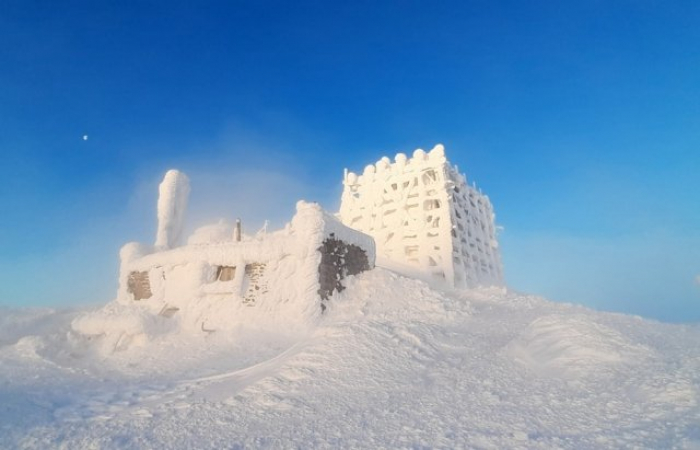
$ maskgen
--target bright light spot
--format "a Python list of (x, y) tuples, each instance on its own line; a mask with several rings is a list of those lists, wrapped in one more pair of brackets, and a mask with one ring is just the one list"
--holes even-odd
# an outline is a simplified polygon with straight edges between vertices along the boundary
[(700, 286), (700, 275), (697, 275), (694, 280), (696, 285)]
[(85, 141), (89, 140), (88, 139), (88, 135), (83, 135), (82, 139)]

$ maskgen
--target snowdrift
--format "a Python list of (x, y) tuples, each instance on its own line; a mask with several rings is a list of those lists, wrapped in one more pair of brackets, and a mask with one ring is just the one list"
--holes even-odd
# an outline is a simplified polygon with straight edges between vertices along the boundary
[(635, 364), (652, 356), (651, 350), (642, 345), (634, 344), (621, 333), (611, 328), (596, 322), (585, 316), (552, 314), (538, 318), (528, 325), (506, 348), (508, 354), (534, 371), (555, 376), (580, 377), (595, 371), (608, 370), (617, 366)]

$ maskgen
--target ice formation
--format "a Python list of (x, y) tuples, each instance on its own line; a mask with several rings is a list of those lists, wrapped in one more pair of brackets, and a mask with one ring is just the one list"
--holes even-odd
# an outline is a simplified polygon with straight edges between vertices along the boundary
[(456, 288), (464, 288), (482, 285), (503, 285), (503, 279), (500, 255), (496, 238), (495, 217), (489, 198), (474, 187), (468, 185), (466, 177), (447, 161), (443, 145), (437, 145), (428, 153), (418, 148), (410, 159), (403, 153), (397, 154), (393, 163), (385, 156), (375, 164), (366, 166), (362, 175), (346, 171), (343, 182), (344, 187), (339, 216), (342, 222), (350, 227), (371, 235), (376, 240), (378, 262), (393, 266), (408, 265), (411, 270), (425, 273)]
[(158, 220), (158, 228), (155, 245), (159, 248), (168, 249), (181, 244), (183, 237), (184, 220), (190, 191), (189, 178), (183, 173), (176, 170), (169, 170), (165, 176), (159, 187), (159, 195), (157, 208)]

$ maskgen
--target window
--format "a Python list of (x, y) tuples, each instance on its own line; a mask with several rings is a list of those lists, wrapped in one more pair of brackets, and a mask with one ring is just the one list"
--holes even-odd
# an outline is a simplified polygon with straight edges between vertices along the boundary
[(236, 268), (235, 266), (218, 266), (216, 274), (216, 280), (221, 281), (230, 281), (235, 278)]
[(142, 271), (140, 272), (131, 272), (128, 277), (127, 282), (127, 288), (128, 292), (132, 293), (135, 300), (149, 299), (152, 295), (150, 284), (149, 275), (147, 271)]
[(424, 185), (429, 185), (435, 183), (437, 180), (437, 175), (435, 171), (433, 170), (426, 170), (422, 175), (422, 180)]
[(424, 210), (427, 211), (440, 208), (440, 201), (436, 199), (431, 199), (433, 200), (425, 200), (424, 205)]

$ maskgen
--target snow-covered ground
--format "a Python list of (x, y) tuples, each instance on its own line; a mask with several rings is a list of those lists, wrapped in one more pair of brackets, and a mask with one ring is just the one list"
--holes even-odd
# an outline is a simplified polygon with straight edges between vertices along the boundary
[(163, 332), (114, 351), (101, 337), (86, 338), (71, 331), (71, 322), (83, 311), (0, 310), (0, 448), (217, 448), (576, 448), (700, 448), (700, 326), (665, 324), (625, 315), (598, 312), (499, 289), (452, 292), (437, 291), (426, 284), (379, 268), (350, 279), (348, 289), (331, 300), (332, 307), (315, 323), (291, 323), (289, 327), (245, 321), (231, 323), (230, 331), (191, 333)]

